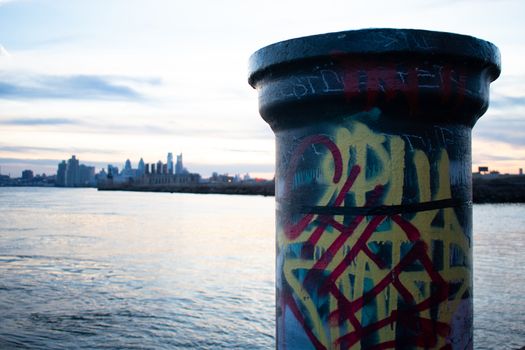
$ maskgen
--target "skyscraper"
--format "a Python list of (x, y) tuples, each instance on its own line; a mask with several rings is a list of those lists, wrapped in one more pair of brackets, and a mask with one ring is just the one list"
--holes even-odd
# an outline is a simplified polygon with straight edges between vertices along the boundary
[(107, 168), (108, 178), (112, 178), (118, 176), (119, 174), (119, 168), (112, 165), (113, 164), (108, 164)]
[(74, 154), (67, 162), (63, 161), (58, 164), (57, 176), (56, 177), (55, 186), (60, 187), (70, 187), (87, 186), (94, 185), (95, 181), (95, 168), (91, 166), (87, 166), (79, 163), (79, 161)]
[(22, 179), (28, 181), (33, 179), (34, 175), (33, 171), (31, 170), (26, 170), (22, 171)]
[(81, 184), (80, 183), (79, 160), (77, 159), (75, 155), (74, 155), (69, 159), (67, 163), (65, 180), (66, 186), (77, 186), (75, 185)]
[(145, 164), (142, 157), (141, 159), (140, 157), (140, 160), (138, 164), (137, 175), (139, 175), (139, 176), (144, 174), (145, 172)]
[(55, 185), (59, 187), (65, 187), (66, 185), (66, 171), (67, 165), (65, 161), (63, 160), (62, 162), (58, 164), (58, 168), (57, 173)]
[(131, 172), (132, 168), (131, 163), (129, 159), (127, 159), (125, 163), (124, 170), (124, 171), (129, 172)]
[(79, 180), (77, 184), (74, 185), (78, 185), (85, 186), (90, 185), (94, 185), (95, 175), (95, 167), (91, 166), (87, 166), (83, 164), (80, 164), (79, 169)]
[(182, 174), (184, 169), (183, 165), (182, 152), (179, 156), (178, 154), (176, 160), (176, 165), (175, 174), (180, 175)]
[(173, 166), (173, 155), (170, 151), (167, 155), (167, 170), (169, 174), (173, 174), (174, 171)]

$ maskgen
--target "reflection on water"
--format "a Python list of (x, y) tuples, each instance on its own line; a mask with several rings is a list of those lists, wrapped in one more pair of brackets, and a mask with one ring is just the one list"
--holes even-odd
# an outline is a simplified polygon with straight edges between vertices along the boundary
[(24, 347), (35, 348), (229, 348), (269, 348), (273, 345), (274, 303), (274, 271), (273, 198), (202, 195), (101, 192), (89, 189), (2, 189), (0, 193), (0, 300), (0, 348)]
[[(0, 188), (0, 348), (63, 349), (75, 348), (138, 349), (206, 348), (215, 349), (266, 349), (274, 347), (274, 199), (262, 197), (120, 192), (99, 192), (89, 189)], [(475, 236), (475, 340), (477, 349), (514, 349), (525, 345), (525, 299), (521, 296), (525, 285), (525, 218), (523, 205), (474, 206)]]
[(518, 349), (525, 346), (525, 272), (525, 204), (511, 205), (474, 205), (474, 332), (476, 349)]

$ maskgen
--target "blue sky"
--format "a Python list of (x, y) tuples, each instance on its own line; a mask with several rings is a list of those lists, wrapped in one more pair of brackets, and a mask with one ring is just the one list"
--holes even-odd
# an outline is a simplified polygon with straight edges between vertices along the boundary
[(185, 166), (206, 176), (213, 171), (273, 176), (275, 150), (273, 133), (257, 113), (257, 93), (247, 85), (247, 59), (253, 51), (274, 42), (300, 36), (335, 31), (374, 27), (416, 28), (454, 32), (471, 35), (491, 41), (500, 47), (504, 72), (491, 88), (491, 107), (474, 128), (473, 163), (515, 173), (525, 165), (525, 26), (522, 19), (525, 9), (525, 2), (520, 0), (486, 1), (481, 0), (431, 1), (298, 1), (199, 0), (191, 1), (163, 0), (88, 0), (0, 0), (0, 171), (17, 177), (23, 168), (53, 174), (59, 161), (75, 154), (85, 163), (101, 167), (108, 163), (120, 165), (129, 157), (134, 165), (141, 156), (147, 163), (165, 159), (167, 152), (184, 153)]

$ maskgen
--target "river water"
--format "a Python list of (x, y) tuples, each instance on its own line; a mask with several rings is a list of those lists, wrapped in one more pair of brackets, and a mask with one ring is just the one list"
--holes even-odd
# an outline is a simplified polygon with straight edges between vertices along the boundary
[[(268, 349), (274, 347), (274, 255), (274, 197), (118, 192), (98, 192), (92, 189), (22, 188), (0, 188), (0, 349), (93, 349), (163, 349), (186, 348), (211, 349)], [(525, 205), (475, 205), (474, 210), (474, 263), (475, 349), (517, 349), (525, 345)]]

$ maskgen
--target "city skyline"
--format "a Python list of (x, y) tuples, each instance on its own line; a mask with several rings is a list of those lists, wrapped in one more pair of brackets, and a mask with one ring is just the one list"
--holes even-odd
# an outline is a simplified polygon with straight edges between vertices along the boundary
[[(10, 174), (2, 173), (2, 167), (0, 163), (0, 175), (6, 175), (15, 178), (23, 178), (25, 172), (31, 172), (32, 176), (56, 176), (58, 182), (65, 185), (66, 179), (65, 173), (69, 171), (75, 173), (73, 176), (69, 174), (69, 177), (78, 177), (79, 168), (90, 168), (85, 170), (92, 172), (92, 176), (103, 174), (107, 175), (112, 171), (116, 172), (116, 175), (128, 175), (132, 172), (137, 172), (132, 176), (151, 172), (146, 169), (152, 168), (151, 173), (160, 173), (180, 175), (191, 173), (183, 162), (183, 153), (176, 154), (176, 161), (173, 161), (173, 152), (168, 152), (164, 162), (162, 159), (154, 160), (145, 162), (142, 156), (135, 162), (129, 158), (122, 162), (114, 162), (103, 164), (98, 164), (101, 166), (96, 166), (89, 162), (89, 164), (80, 164), (80, 157), (74, 154), (68, 159), (64, 159), (59, 162), (48, 172), (38, 172), (26, 167), (19, 174)], [(215, 170), (206, 177), (211, 177), (219, 174), (227, 176), (230, 175), (240, 176), (241, 173), (223, 172)], [(155, 171), (158, 166), (165, 167), (163, 171)], [(242, 174), (249, 177), (250, 173), (247, 172)], [(72, 164), (75, 170), (69, 170)], [(79, 180), (73, 180), (76, 182)]]
[[(165, 164), (161, 159), (150, 162), (145, 162), (142, 157), (136, 162), (137, 166), (133, 166), (133, 161), (128, 158), (122, 162), (109, 162), (111, 163), (96, 162), (97, 166), (92, 162), (86, 165), (80, 164), (94, 169), (96, 175), (105, 171), (109, 172), (109, 168), (115, 169), (119, 174), (126, 169), (132, 170), (136, 170), (144, 172), (145, 166), (154, 166), (159, 163), (166, 166), (166, 173), (180, 174), (184, 171), (188, 172), (187, 168), (182, 166), (182, 152), (177, 157), (177, 162), (174, 163), (171, 156), (172, 165), (170, 170), (170, 156), (173, 153), (168, 151)], [(56, 176), (60, 171), (60, 166), (66, 163), (66, 160), (61, 160), (58, 164), (58, 170), (56, 166), (48, 172), (39, 172), (35, 171), (31, 168), (24, 168), (19, 174), (3, 173), (1, 163), (0, 166), (0, 175), (7, 176), (14, 178), (22, 178), (24, 172), (29, 171), (36, 176)], [(472, 166), (472, 173), (487, 174), (516, 175), (523, 175), (523, 171), (524, 167), (517, 168), (516, 171), (506, 172), (500, 171), (500, 169), (485, 165), (480, 165), (476, 167)], [(215, 174), (240, 176), (241, 175), (249, 176), (255, 174), (248, 172), (243, 173), (227, 171), (212, 170), (210, 174), (206, 174), (203, 178), (215, 176)], [(81, 160), (77, 155), (72, 155), (68, 162), (72, 159)], [(276, 175), (273, 173), (272, 178)], [(50, 169), (54, 167), (50, 166)], [(271, 179), (263, 178), (269, 180)]]
[(274, 135), (257, 111), (257, 93), (248, 86), (246, 69), (249, 56), (257, 49), (274, 42), (300, 36), (335, 31), (373, 27), (415, 28), (456, 32), (491, 41), (501, 49), (503, 66), (502, 75), (491, 87), (491, 106), (473, 129), (473, 170), (482, 165), (508, 173), (517, 173), (525, 164), (525, 69), (522, 62), (525, 52), (525, 44), (520, 35), (525, 29), (519, 14), (525, 13), (525, 2), (514, 0), (498, 2), (465, 0), (431, 1), (406, 1), (401, 4), (382, 1), (332, 1), (322, 6), (312, 1), (267, 2), (254, 12), (254, 5), (239, 1), (185, 3), (159, 0), (145, 3), (116, 0), (109, 2), (98, 0), (87, 2), (56, 0), (30, 1), (0, 0), (0, 164), (2, 173), (20, 174), (25, 169), (48, 173), (62, 160), (64, 154), (78, 154), (85, 162), (100, 168), (109, 163), (118, 163), (125, 159), (155, 159), (167, 149), (183, 150), (190, 169), (208, 177), (212, 172), (247, 173), (271, 179), (274, 172)]

